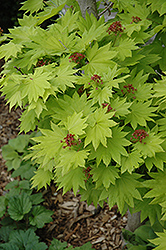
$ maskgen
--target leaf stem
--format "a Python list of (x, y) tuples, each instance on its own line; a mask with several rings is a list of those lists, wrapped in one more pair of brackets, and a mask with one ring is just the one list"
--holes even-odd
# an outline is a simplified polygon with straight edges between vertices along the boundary
[(110, 7), (111, 9), (114, 3), (110, 3), (102, 12), (98, 14), (98, 17), (102, 16)]
[(63, 45), (66, 50), (68, 48), (62, 43), (60, 39), (59, 38), (59, 42)]

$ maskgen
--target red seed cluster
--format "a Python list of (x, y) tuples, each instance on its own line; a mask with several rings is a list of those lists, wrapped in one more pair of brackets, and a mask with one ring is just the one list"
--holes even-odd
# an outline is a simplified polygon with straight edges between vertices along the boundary
[(41, 59), (40, 61), (39, 59), (36, 65), (36, 67), (39, 67), (50, 64), (51, 62), (51, 60), (47, 59)]
[(107, 107), (107, 113), (111, 111), (113, 109), (110, 104), (106, 103), (102, 103), (103, 108)]
[[(137, 92), (137, 89), (132, 86), (134, 85), (131, 84), (127, 84), (129, 85), (124, 85), (122, 90), (121, 91), (124, 96), (126, 93), (133, 94), (134, 95), (136, 90)], [(132, 98), (134, 99), (137, 97), (133, 96)]]
[(87, 180), (85, 180), (85, 182), (90, 178), (93, 176), (90, 174), (91, 168), (89, 165), (87, 168), (83, 170), (84, 173)]
[(82, 139), (78, 139), (78, 141), (73, 137), (76, 135), (72, 134), (67, 134), (66, 138), (65, 136), (63, 141), (62, 139), (61, 142), (62, 143), (66, 144), (62, 147), (64, 148), (69, 147), (69, 151), (70, 150), (72, 146), (76, 146), (80, 145), (82, 141), (80, 140)]
[[(92, 80), (94, 84), (95, 82), (96, 86), (97, 84), (96, 89), (98, 89), (98, 85), (103, 84), (103, 80), (100, 78), (102, 77), (96, 74), (94, 74), (91, 78), (91, 82)], [(88, 84), (90, 85), (92, 83), (89, 82)]]
[(132, 16), (132, 22), (131, 23), (135, 22), (133, 23), (137, 23), (143, 20), (137, 16), (133, 17), (135, 16)]
[(121, 32), (124, 32), (122, 31), (126, 28), (123, 28), (121, 22), (119, 21), (115, 21), (117, 22), (113, 22), (108, 29), (107, 31), (109, 35), (110, 33), (111, 35), (111, 31), (112, 32), (116, 35)]
[(0, 26), (0, 35), (2, 35), (3, 31), (3, 30)]
[[(143, 142), (141, 141), (150, 135), (143, 129), (138, 129), (137, 131), (136, 129), (134, 133), (133, 133), (131, 138), (129, 139), (134, 143), (135, 143), (139, 141), (141, 143)], [(146, 144), (145, 141), (144, 144)]]
[(46, 63), (47, 62), (43, 60), (39, 60), (36, 65), (36, 67), (40, 67), (45, 65)]
[(85, 91), (84, 86), (80, 86), (82, 87), (79, 87), (78, 91), (77, 91), (80, 97)]
[(82, 61), (81, 60), (85, 58), (85, 55), (84, 55), (80, 53), (77, 53), (77, 52), (73, 54), (68, 58), (72, 60), (69, 60), (70, 63), (72, 61), (78, 64)]

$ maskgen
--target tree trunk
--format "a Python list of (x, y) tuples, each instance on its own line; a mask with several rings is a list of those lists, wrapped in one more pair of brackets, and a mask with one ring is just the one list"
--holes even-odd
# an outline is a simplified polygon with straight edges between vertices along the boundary
[(133, 232), (140, 226), (141, 226), (140, 213), (140, 212), (135, 213), (131, 215), (130, 211), (128, 209), (128, 219), (127, 224), (125, 229), (130, 231)]
[(91, 13), (98, 19), (97, 9), (96, 4), (96, 0), (77, 0), (78, 3), (80, 7), (81, 11), (83, 17), (85, 18), (86, 12), (87, 10), (88, 14), (92, 14)]

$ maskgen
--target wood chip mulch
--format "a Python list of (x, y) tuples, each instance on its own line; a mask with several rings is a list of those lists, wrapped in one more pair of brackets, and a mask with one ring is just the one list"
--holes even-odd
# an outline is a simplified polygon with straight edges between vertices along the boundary
[[(125, 227), (127, 222), (127, 215), (122, 217), (118, 211), (117, 206), (115, 206), (110, 210), (106, 202), (103, 208), (98, 207), (97, 210), (92, 203), (89, 207), (84, 201), (80, 201), (81, 197), (78, 195), (75, 197), (72, 191), (68, 192), (64, 195), (62, 195), (62, 190), (57, 191), (53, 184), (48, 190), (44, 190), (43, 192), (45, 200), (44, 205), (49, 209), (54, 210), (53, 221), (37, 231), (37, 233), (49, 246), (52, 238), (56, 238), (59, 240), (68, 242), (68, 246), (73, 245), (74, 247), (82, 245), (89, 241), (92, 243), (92, 247), (97, 250), (115, 250), (113, 249), (121, 250), (122, 248), (121, 229)], [(0, 196), (3, 195), (5, 185), (12, 180), (10, 173), (8, 171), (1, 153), (1, 147), (7, 143), (9, 139), (15, 138), (19, 132), (19, 118), (21, 113), (20, 109), (13, 110), (9, 114), (9, 108), (3, 97), (0, 97)]]
[(5, 161), (2, 156), (2, 146), (3, 146), (8, 143), (8, 140), (11, 139), (15, 138), (18, 134), (19, 132), (19, 128), (18, 128), (20, 123), (18, 119), (19, 119), (21, 112), (20, 108), (16, 110), (12, 109), (12, 110), (9, 114), (9, 107), (4, 99), (5, 98), (1, 96), (1, 91), (0, 93), (0, 195), (2, 195), (5, 187), (7, 183), (11, 181), (10, 174), (11, 173), (7, 172), (7, 168), (5, 165)]
[(62, 195), (62, 190), (57, 192), (55, 187), (51, 186), (52, 191), (45, 191), (45, 206), (49, 208), (54, 211), (53, 217), (53, 221), (44, 227), (43, 233), (39, 232), (40, 236), (46, 239), (48, 246), (52, 238), (56, 238), (62, 241), (68, 241), (68, 246), (73, 245), (74, 247), (83, 245), (87, 242), (91, 242), (93, 248), (99, 250), (112, 250), (114, 249), (121, 250), (122, 246), (121, 229), (125, 227), (127, 222), (127, 215), (121, 216), (116, 205), (111, 209), (109, 209), (108, 205), (105, 203), (103, 208), (98, 207), (97, 210), (92, 204), (88, 206), (85, 201), (80, 201), (81, 197), (78, 195), (75, 197), (72, 191), (68, 192), (64, 195)]

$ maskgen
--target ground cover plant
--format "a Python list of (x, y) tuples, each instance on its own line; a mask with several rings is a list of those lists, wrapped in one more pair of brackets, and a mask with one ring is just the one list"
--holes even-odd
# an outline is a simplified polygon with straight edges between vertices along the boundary
[[(117, 12), (116, 17), (106, 22), (101, 14), (102, 10), (98, 9), (99, 20), (86, 12), (85, 20), (82, 16), (77, 1), (48, 1), (36, 0), (33, 5), (31, 0), (24, 2), (22, 8), (25, 12), (23, 18), (19, 20), (19, 26), (9, 30), (9, 34), (2, 34), (1, 38), (0, 57), (5, 59), (5, 63), (1, 83), (1, 90), (10, 104), (10, 108), (20, 106), (23, 110), (21, 119), (20, 131), (25, 133), (36, 130), (40, 131), (42, 135), (32, 139), (36, 142), (24, 159), (30, 159), (38, 166), (32, 179), (32, 187), (42, 188), (47, 186), (53, 180), (59, 189), (63, 188), (64, 193), (72, 188), (75, 194), (79, 191), (83, 200), (102, 206), (106, 200), (111, 208), (116, 203), (122, 215), (129, 208), (131, 212), (141, 211), (141, 222), (148, 218), (156, 234), (156, 239), (150, 241), (159, 250), (166, 246), (166, 233), (165, 228), (166, 212), (165, 183), (166, 173), (166, 125), (165, 105), (166, 67), (166, 51), (165, 47), (166, 35), (166, 21), (165, 10), (166, 4), (164, 0), (158, 1), (153, 0), (113, 1), (110, 6)], [(45, 29), (42, 28), (43, 22), (58, 14), (59, 18)], [(63, 10), (64, 6), (66, 10), (65, 15)]]
[[(14, 178), (19, 177), (6, 185), (5, 190), (6, 194), (0, 197), (0, 216), (1, 220), (0, 225), (1, 225), (0, 232), (0, 249), (5, 250), (11, 249), (16, 250), (24, 249), (26, 250), (35, 249), (39, 249), (43, 250), (47, 249), (52, 250), (60, 250), (67, 249), (67, 244), (66, 242), (62, 243), (56, 239), (53, 239), (49, 247), (43, 242), (39, 238), (36, 233), (37, 229), (43, 228), (45, 224), (52, 221), (51, 215), (52, 216), (54, 212), (45, 208), (42, 203), (44, 199), (42, 192), (38, 192), (34, 187), (32, 190), (30, 179), (34, 176), (34, 172), (36, 169), (38, 167), (29, 160), (25, 162), (24, 158), (28, 153), (28, 147), (33, 145), (34, 143), (31, 138), (39, 135), (36, 133), (32, 133), (29, 135), (19, 135), (17, 138), (9, 140), (8, 144), (2, 147), (2, 153), (3, 157), (6, 161), (6, 165), (8, 166), (8, 170), (12, 172), (11, 177)], [(77, 250), (82, 249), (92, 249), (91, 244), (87, 243), (80, 247), (76, 247)], [(73, 249), (72, 245), (68, 249)]]

